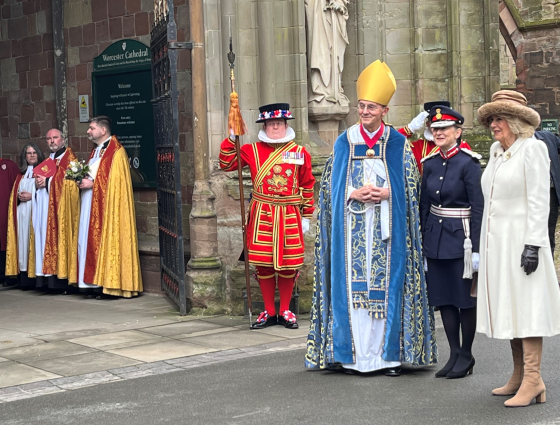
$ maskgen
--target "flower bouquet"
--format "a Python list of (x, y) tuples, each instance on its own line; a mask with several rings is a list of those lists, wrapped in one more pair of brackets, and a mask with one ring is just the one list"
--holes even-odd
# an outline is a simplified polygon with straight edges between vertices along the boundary
[(90, 169), (89, 165), (84, 161), (75, 160), (70, 162), (67, 169), (65, 173), (65, 178), (71, 180), (76, 181), (79, 185), (82, 180), (88, 176)]

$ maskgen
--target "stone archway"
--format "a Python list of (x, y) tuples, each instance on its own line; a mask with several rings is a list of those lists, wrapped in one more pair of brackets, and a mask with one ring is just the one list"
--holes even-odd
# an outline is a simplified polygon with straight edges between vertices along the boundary
[(515, 64), (515, 73), (516, 77), (514, 88), (518, 91), (524, 93), (531, 105), (538, 111), (542, 118), (558, 118), (560, 114), (560, 58), (557, 54), (558, 46), (560, 46), (560, 19), (556, 18), (554, 12), (549, 10), (547, 2), (543, 1), (541, 5), (535, 5), (524, 0), (515, 1), (511, 0), (499, 0), (500, 32)]

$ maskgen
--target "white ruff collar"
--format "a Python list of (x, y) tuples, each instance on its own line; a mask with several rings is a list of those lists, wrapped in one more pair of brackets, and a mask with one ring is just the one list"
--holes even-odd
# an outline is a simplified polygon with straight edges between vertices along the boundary
[(295, 134), (294, 130), (290, 127), (288, 127), (286, 132), (286, 136), (284, 138), (278, 139), (271, 139), (267, 136), (265, 131), (261, 129), (258, 134), (258, 138), (260, 141), (272, 144), (276, 144), (285, 143), (291, 141), (295, 139)]

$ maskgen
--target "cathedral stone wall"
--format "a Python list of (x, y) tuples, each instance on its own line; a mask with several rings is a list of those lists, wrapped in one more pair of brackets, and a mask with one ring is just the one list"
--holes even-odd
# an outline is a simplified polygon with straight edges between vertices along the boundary
[[(254, 143), (259, 127), (254, 123), (259, 105), (276, 102), (289, 102), (297, 120), (289, 122), (295, 128), (298, 141), (307, 147), (314, 157), (314, 171), (319, 181), (324, 162), (334, 143), (333, 133), (337, 134), (358, 121), (355, 85), (360, 72), (373, 61), (380, 59), (389, 65), (397, 79), (397, 91), (390, 104), (388, 122), (398, 127), (405, 125), (420, 111), (424, 102), (447, 98), (466, 118), (465, 137), (477, 151), (486, 154), (490, 143), (489, 133), (475, 121), (476, 111), (500, 86), (498, 3), (493, 0), (435, 0), (428, 2), (413, 0), (357, 0), (346, 3), (348, 15), (345, 22), (348, 42), (344, 56), (344, 68), (341, 75), (342, 89), (349, 102), (349, 111), (342, 120), (332, 123), (326, 129), (312, 119), (308, 102), (310, 47), (306, 38), (306, 2), (290, 0), (277, 1), (243, 0), (210, 0), (205, 3), (205, 16), (207, 51), (208, 108), (212, 189), (216, 195), (219, 252), (224, 264), (224, 287), (226, 304), (236, 312), (240, 309), (245, 281), (242, 263), (237, 261), (242, 247), (241, 222), (237, 173), (222, 173), (218, 168), (219, 145), (225, 136), (230, 87), (226, 55), (229, 48), (229, 35), (231, 31), (236, 59), (236, 88), (239, 93), (241, 109), (250, 131), (242, 139), (242, 143)], [(306, 236), (306, 260), (299, 279), (301, 309), (306, 312), (310, 304), (313, 266), (314, 225)], [(245, 173), (244, 185), (247, 198), (250, 192), (250, 177)], [(255, 299), (259, 296), (258, 285), (252, 280), (252, 292)]]
[[(0, 0), (0, 153), (3, 157), (19, 162), (19, 154), (24, 145), (30, 142), (37, 143), (44, 152), (49, 152), (44, 137), (50, 128), (57, 127), (56, 110), (54, 90), (52, 9), (51, 0)], [(93, 59), (113, 42), (123, 39), (134, 39), (150, 45), (150, 33), (154, 19), (154, 0), (64, 0), (64, 31), (66, 62), (66, 85), (68, 124), (67, 141), (80, 160), (87, 159), (93, 146), (86, 136), (88, 123), (80, 123), (79, 116), (78, 95), (90, 95), (90, 115), (93, 111), (92, 82)], [(157, 198), (155, 189), (134, 189), (134, 195), (141, 264), (145, 290), (160, 293), (160, 269), (158, 234)], [(180, 51), (179, 62), (179, 86), (180, 134), (183, 194), (183, 225), (186, 240), (190, 239), (188, 222), (194, 178), (193, 173), (192, 110), (190, 106), (190, 51)], [(186, 0), (174, 0), (178, 29), (178, 41), (189, 40), (189, 12)]]
[(538, 0), (502, 0), (500, 4), (500, 14), (502, 34), (515, 61), (516, 89), (525, 94), (529, 102), (539, 113), (543, 119), (560, 118), (560, 31), (560, 3), (556, 1)]

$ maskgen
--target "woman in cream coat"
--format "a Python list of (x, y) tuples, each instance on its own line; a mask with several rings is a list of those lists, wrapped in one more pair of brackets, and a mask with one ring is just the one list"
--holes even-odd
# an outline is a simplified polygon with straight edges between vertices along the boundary
[(489, 337), (510, 340), (514, 366), (512, 377), (506, 385), (491, 391), (495, 395), (516, 395), (504, 403), (506, 407), (528, 406), (535, 397), (538, 404), (546, 400), (545, 386), (540, 375), (543, 337), (560, 334), (560, 293), (547, 232), (550, 187), (549, 158), (545, 143), (533, 138), (534, 130), (540, 123), (540, 115), (526, 106), (527, 102), (523, 95), (514, 91), (502, 90), (494, 94), (491, 102), (484, 105), (478, 110), (478, 121), (491, 129), (497, 142), (491, 146), (489, 163), (482, 176), (482, 187), (485, 205), (480, 238), (480, 264), (478, 298), (477, 331), (485, 334)]

